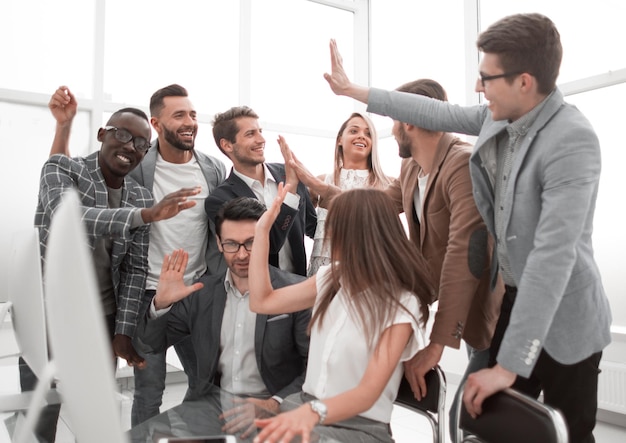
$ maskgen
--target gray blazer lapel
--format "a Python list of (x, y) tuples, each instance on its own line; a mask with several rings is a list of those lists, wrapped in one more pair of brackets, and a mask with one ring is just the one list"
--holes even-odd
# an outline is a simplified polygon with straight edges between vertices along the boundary
[(146, 188), (151, 191), (152, 191), (154, 183), (154, 176), (155, 172), (159, 146), (158, 143), (158, 139), (155, 139), (152, 143), (151, 147), (146, 154), (138, 167), (140, 171), (141, 176), (141, 180), (136, 180)]
[[(215, 289), (214, 294), (211, 324), (211, 336), (216, 337), (221, 337), (221, 329), (225, 307), (226, 299), (226, 291), (222, 281), (220, 281)], [(219, 345), (218, 347), (218, 354), (219, 352)]]
[(85, 163), (88, 169), (94, 184), (94, 197), (96, 202), (95, 207), (100, 208), (108, 208), (108, 195), (107, 186), (99, 166), (98, 155), (100, 154), (97, 152), (85, 158)]

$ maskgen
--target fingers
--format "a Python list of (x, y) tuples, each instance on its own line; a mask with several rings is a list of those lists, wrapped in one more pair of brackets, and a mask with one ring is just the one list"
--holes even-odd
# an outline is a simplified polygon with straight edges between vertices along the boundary
[(473, 373), (468, 379), (465, 385), (463, 396), (463, 402), (468, 412), (472, 418), (475, 418), (482, 413), (482, 406), (483, 402), (487, 395), (482, 391), (480, 383), (473, 383), (472, 378)]
[(139, 367), (141, 368), (146, 366), (146, 363), (144, 359), (136, 353), (137, 352), (133, 349), (125, 359), (126, 359), (128, 366), (135, 367)]
[(173, 251), (168, 264), (168, 270), (178, 272), (184, 271), (186, 267), (188, 260), (188, 253), (182, 249), (178, 249)]
[(74, 97), (67, 86), (59, 86), (56, 91), (52, 95), (48, 105), (51, 109), (54, 108), (59, 107), (63, 108), (71, 102)]
[(425, 378), (423, 375), (419, 375), (415, 378), (417, 378), (417, 382), (418, 384), (420, 397), (416, 399), (420, 400), (426, 396), (427, 394), (427, 387)]

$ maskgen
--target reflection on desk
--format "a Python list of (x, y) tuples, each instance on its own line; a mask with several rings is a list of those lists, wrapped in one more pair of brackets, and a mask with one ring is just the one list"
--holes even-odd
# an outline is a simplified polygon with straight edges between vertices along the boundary
[[(242, 398), (226, 392), (217, 387), (213, 387), (209, 395), (198, 401), (187, 401), (156, 416), (133, 428), (128, 433), (131, 443), (156, 443), (160, 438), (173, 437), (187, 437), (229, 434), (235, 436), (238, 442), (251, 442), (258, 433), (252, 422), (254, 418), (266, 418), (273, 415), (270, 411), (264, 410), (247, 402)], [(311, 442), (338, 443), (337, 441), (324, 436), (312, 435)], [(300, 442), (298, 438), (293, 442)]]

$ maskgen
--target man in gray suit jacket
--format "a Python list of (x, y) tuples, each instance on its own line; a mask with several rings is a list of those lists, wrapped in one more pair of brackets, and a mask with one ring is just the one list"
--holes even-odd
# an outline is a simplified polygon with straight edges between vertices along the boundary
[[(183, 248), (191, 255), (185, 278), (186, 283), (190, 284), (205, 273), (213, 274), (223, 267), (221, 256), (216, 246), (214, 232), (209, 228), (203, 202), (226, 177), (225, 165), (217, 158), (198, 152), (195, 148), (195, 139), (198, 129), (197, 114), (185, 88), (175, 83), (155, 91), (150, 100), (151, 123), (157, 134), (157, 138), (141, 163), (132, 173), (132, 177), (151, 191), (156, 198), (183, 184), (201, 186), (201, 193), (197, 196), (199, 206), (174, 222), (157, 223), (151, 226), (148, 257), (149, 269), (144, 300), (145, 307), (154, 296), (164, 255), (174, 249)], [(147, 362), (145, 369), (135, 369), (135, 390), (131, 418), (132, 426), (136, 425), (159, 413), (165, 382), (166, 370), (165, 351), (159, 354), (143, 355)], [(185, 371), (191, 390), (195, 382), (195, 357), (189, 339), (176, 344), (175, 349)]]
[[(227, 264), (227, 270), (219, 275), (205, 275), (195, 284), (186, 286), (182, 278), (187, 262), (187, 253), (178, 249), (165, 258), (156, 294), (146, 314), (138, 325), (137, 338), (157, 352), (190, 336), (197, 358), (197, 384), (185, 400), (195, 400), (208, 393), (215, 384), (232, 393), (251, 397), (249, 401), (277, 413), (281, 401), (288, 395), (301, 390), (306, 368), (309, 340), (307, 331), (311, 310), (272, 316), (256, 314), (249, 310), (248, 267), (256, 223), (265, 210), (265, 206), (254, 198), (240, 197), (227, 202), (218, 212), (216, 219), (216, 231), (219, 247)], [(303, 281), (303, 277), (270, 267), (273, 287), (281, 287)]]
[(484, 53), (475, 90), (483, 93), (489, 105), (462, 107), (414, 95), (353, 85), (346, 76), (335, 44), (331, 41), (332, 74), (324, 75), (335, 93), (349, 96), (368, 104), (369, 111), (432, 130), (462, 133), (479, 136), (469, 162), (476, 204), (488, 228), (496, 240), (494, 280), (498, 269), (507, 286), (500, 318), (492, 344), (493, 367), (468, 376), (463, 401), (472, 416), (480, 415), (483, 399), (511, 385), (536, 397), (542, 389), (545, 402), (564, 412), (572, 442), (592, 442), (597, 406), (598, 369), (602, 351), (610, 342), (611, 312), (594, 258), (591, 238), (593, 217), (600, 173), (600, 146), (595, 132), (585, 117), (573, 106), (566, 104), (556, 84), (562, 53), (559, 33), (549, 19), (539, 14), (518, 14), (499, 20), (478, 37), (478, 48)]

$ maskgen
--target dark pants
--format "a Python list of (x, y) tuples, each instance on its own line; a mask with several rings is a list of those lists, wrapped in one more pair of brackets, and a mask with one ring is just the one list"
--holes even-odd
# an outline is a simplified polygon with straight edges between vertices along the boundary
[[(165, 389), (166, 367), (166, 352), (155, 353), (145, 352), (136, 339), (135, 344), (136, 351), (146, 360), (147, 366), (143, 369), (134, 368), (134, 382), (135, 386), (133, 403), (131, 411), (131, 426), (135, 426), (159, 414), (163, 393)], [(186, 374), (188, 379), (188, 389), (186, 399), (194, 389), (197, 382), (196, 355), (190, 335), (174, 346), (175, 350)], [(146, 290), (140, 311), (140, 315), (144, 315), (156, 291), (152, 290)]]
[[(543, 391), (544, 403), (561, 411), (565, 418), (571, 443), (593, 443), (595, 440), (592, 433), (596, 423), (597, 403), (597, 395), (599, 368), (602, 352), (598, 352), (579, 362), (568, 365), (557, 362), (543, 349), (529, 378), (518, 376), (512, 388), (535, 398)], [(490, 366), (494, 366), (496, 362), (496, 357), (509, 322), (516, 295), (516, 288), (507, 287), (502, 304), (500, 317), (497, 324), (490, 351)]]
[[(40, 416), (35, 429), (35, 435), (39, 442), (47, 443), (51, 443), (55, 442), (57, 427), (61, 404), (50, 404), (43, 407), (41, 411)], [(38, 382), (37, 376), (35, 374), (25, 361), (20, 357), (18, 363), (19, 367), (20, 385), (22, 392), (34, 391)], [(110, 314), (105, 317), (105, 323), (109, 337), (113, 337), (115, 329), (115, 314)], [(55, 388), (54, 382), (50, 387)]]

